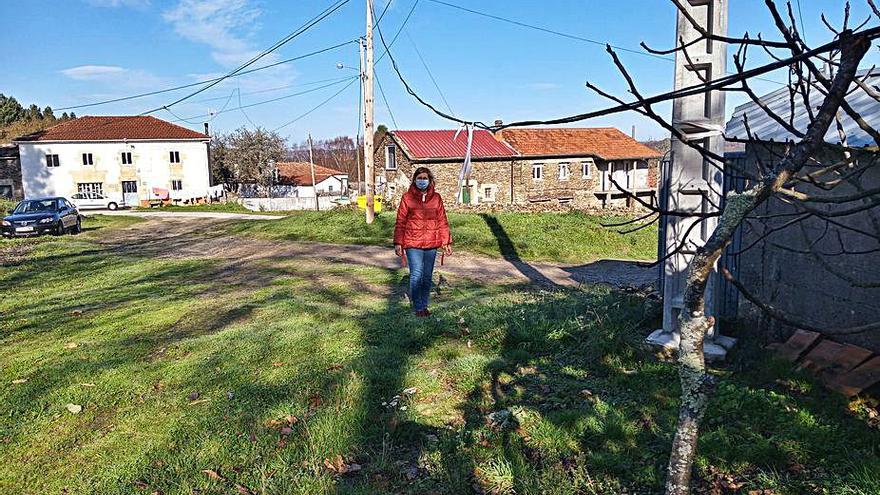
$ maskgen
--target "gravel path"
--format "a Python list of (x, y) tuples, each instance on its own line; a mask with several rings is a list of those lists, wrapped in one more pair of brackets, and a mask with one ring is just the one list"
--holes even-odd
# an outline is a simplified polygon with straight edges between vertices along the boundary
[[(149, 215), (147, 221), (134, 224), (126, 228), (113, 230), (97, 241), (119, 252), (135, 252), (159, 257), (180, 258), (207, 258), (225, 260), (230, 272), (252, 261), (276, 258), (294, 258), (317, 259), (343, 263), (393, 269), (402, 266), (390, 248), (379, 246), (359, 246), (290, 241), (280, 241), (238, 237), (225, 232), (221, 224), (230, 217), (196, 217), (183, 218), (178, 212), (159, 216)], [(536, 262), (480, 256), (467, 253), (454, 253), (438, 271), (487, 283), (527, 282), (547, 287), (576, 287), (582, 284), (607, 284), (619, 287), (640, 287), (656, 285), (657, 268), (652, 268), (643, 263), (621, 260), (601, 260), (583, 265), (571, 266), (552, 263)]]

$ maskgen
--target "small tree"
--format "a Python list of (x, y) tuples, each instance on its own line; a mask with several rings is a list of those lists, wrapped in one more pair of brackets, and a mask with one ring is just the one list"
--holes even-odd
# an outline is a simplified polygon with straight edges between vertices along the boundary
[(55, 117), (52, 109), (50, 106), (46, 106), (43, 110), (42, 115), (44, 119), (51, 120), (55, 121)]

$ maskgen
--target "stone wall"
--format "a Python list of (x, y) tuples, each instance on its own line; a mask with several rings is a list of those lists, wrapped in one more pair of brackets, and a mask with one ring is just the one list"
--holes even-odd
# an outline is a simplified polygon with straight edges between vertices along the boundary
[[(601, 178), (602, 170), (613, 168), (605, 161), (585, 157), (528, 159), (518, 157), (513, 159), (474, 160), (469, 180), (464, 185), (469, 191), (468, 197), (462, 199), (466, 205), (514, 205), (532, 210), (536, 208), (546, 210), (566, 209), (621, 208), (635, 206), (606, 180), (604, 183), (610, 194), (601, 193), (603, 185)], [(394, 206), (408, 187), (414, 170), (419, 166), (425, 166), (433, 171), (437, 191), (443, 196), (447, 206), (456, 203), (459, 171), (462, 165), (461, 161), (435, 161), (428, 163), (410, 161), (400, 147), (387, 133), (375, 145), (374, 160), (378, 188), (382, 193), (385, 201)], [(657, 188), (658, 160), (640, 161), (643, 177), (640, 195), (650, 202)], [(386, 170), (386, 147), (390, 144), (396, 144), (396, 170)], [(533, 169), (539, 163), (544, 170), (539, 179), (533, 178)], [(569, 168), (567, 177), (559, 175), (563, 163), (567, 163)], [(588, 162), (589, 173), (584, 177), (583, 162)]]
[(19, 200), (23, 199), (22, 177), (18, 147), (14, 145), (2, 145), (0, 148), (0, 198)]
[[(880, 223), (880, 212), (868, 211), (834, 219), (845, 227), (825, 223), (818, 219), (807, 219), (798, 224), (770, 234), (764, 240), (759, 240), (767, 227), (754, 222), (754, 227), (742, 228), (740, 245), (731, 247), (734, 251), (748, 246), (757, 240), (757, 244), (735, 258), (736, 275), (745, 286), (762, 300), (806, 323), (830, 329), (862, 325), (880, 320), (880, 253), (872, 252), (880, 247), (877, 240), (855, 231), (877, 234)], [(785, 338), (791, 330), (767, 320), (757, 308), (739, 296), (739, 316), (746, 321), (764, 325), (766, 330), (780, 332), (774, 338)], [(880, 331), (846, 336), (833, 336), (835, 340), (848, 342), (880, 352)], [(754, 215), (790, 213), (797, 211), (791, 204), (772, 199), (757, 210)], [(863, 175), (862, 186), (869, 190), (880, 186), (880, 169), (874, 167)], [(855, 193), (855, 189), (839, 187), (832, 194), (798, 186), (798, 190), (807, 194), (828, 195), (843, 195)], [(749, 149), (744, 162), (754, 170), (756, 159), (756, 151)], [(828, 151), (823, 161), (828, 164), (836, 162), (841, 158)], [(792, 217), (781, 217), (772, 221), (774, 227), (784, 223)], [(810, 253), (809, 245), (813, 242), (814, 250), (825, 254), (818, 257)], [(773, 161), (768, 152), (760, 152), (764, 162)]]

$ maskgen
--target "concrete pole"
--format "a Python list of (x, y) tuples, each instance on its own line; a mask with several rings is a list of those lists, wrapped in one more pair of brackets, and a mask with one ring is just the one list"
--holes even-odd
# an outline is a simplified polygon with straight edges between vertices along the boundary
[(371, 224), (375, 218), (374, 205), (375, 174), (374, 169), (374, 114), (373, 110), (374, 102), (373, 90), (374, 66), (373, 43), (373, 0), (366, 0), (366, 61), (364, 69), (364, 103), (365, 107), (364, 144), (364, 152), (366, 195), (366, 223)]
[(313, 158), (313, 146), (311, 134), (308, 134), (309, 149), (310, 163), (310, 167), (311, 179), (315, 196), (315, 210), (319, 212), (319, 199), (316, 180), (315, 171), (315, 166)]
[[(653, 344), (674, 350), (678, 349), (680, 338), (677, 318), (683, 307), (683, 297), (686, 287), (686, 271), (696, 249), (704, 244), (717, 225), (717, 218), (709, 218), (685, 236), (689, 227), (698, 220), (689, 218), (663, 217), (658, 253), (662, 257), (675, 250), (684, 240), (688, 241), (685, 248), (664, 262), (661, 277), (661, 285), (663, 296), (663, 327), (650, 335), (647, 340)], [(684, 142), (672, 138), (671, 159), (662, 172), (660, 197), (662, 207), (672, 210), (708, 213), (718, 209), (714, 206), (722, 203), (723, 173), (715, 166)], [(672, 125), (685, 136), (686, 141), (697, 144), (718, 155), (723, 155), (725, 143), (722, 134), (725, 116), (725, 92), (712, 91), (674, 100)], [(713, 41), (703, 41), (687, 48), (687, 56), (677, 52), (675, 63), (675, 90), (718, 79), (726, 75), (727, 44)], [(728, 0), (687, 0), (682, 3), (692, 17), (706, 30), (717, 35), (727, 36)], [(708, 359), (722, 359), (735, 340), (717, 335), (716, 329), (712, 329), (707, 337), (704, 350)], [(700, 37), (699, 33), (682, 13), (678, 11), (675, 43), (678, 47), (682, 39), (686, 44)], [(715, 315), (718, 305), (716, 300), (720, 280), (717, 272), (710, 278), (706, 293), (706, 315)]]

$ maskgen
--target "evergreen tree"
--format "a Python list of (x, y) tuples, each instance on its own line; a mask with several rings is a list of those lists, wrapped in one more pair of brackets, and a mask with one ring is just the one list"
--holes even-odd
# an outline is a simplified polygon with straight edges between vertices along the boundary
[(46, 106), (43, 111), (43, 118), (49, 120), (55, 120), (55, 117), (52, 109), (50, 106)]
[(64, 121), (71, 119), (67, 112), (63, 112), (62, 117), (61, 115), (61, 120)]

